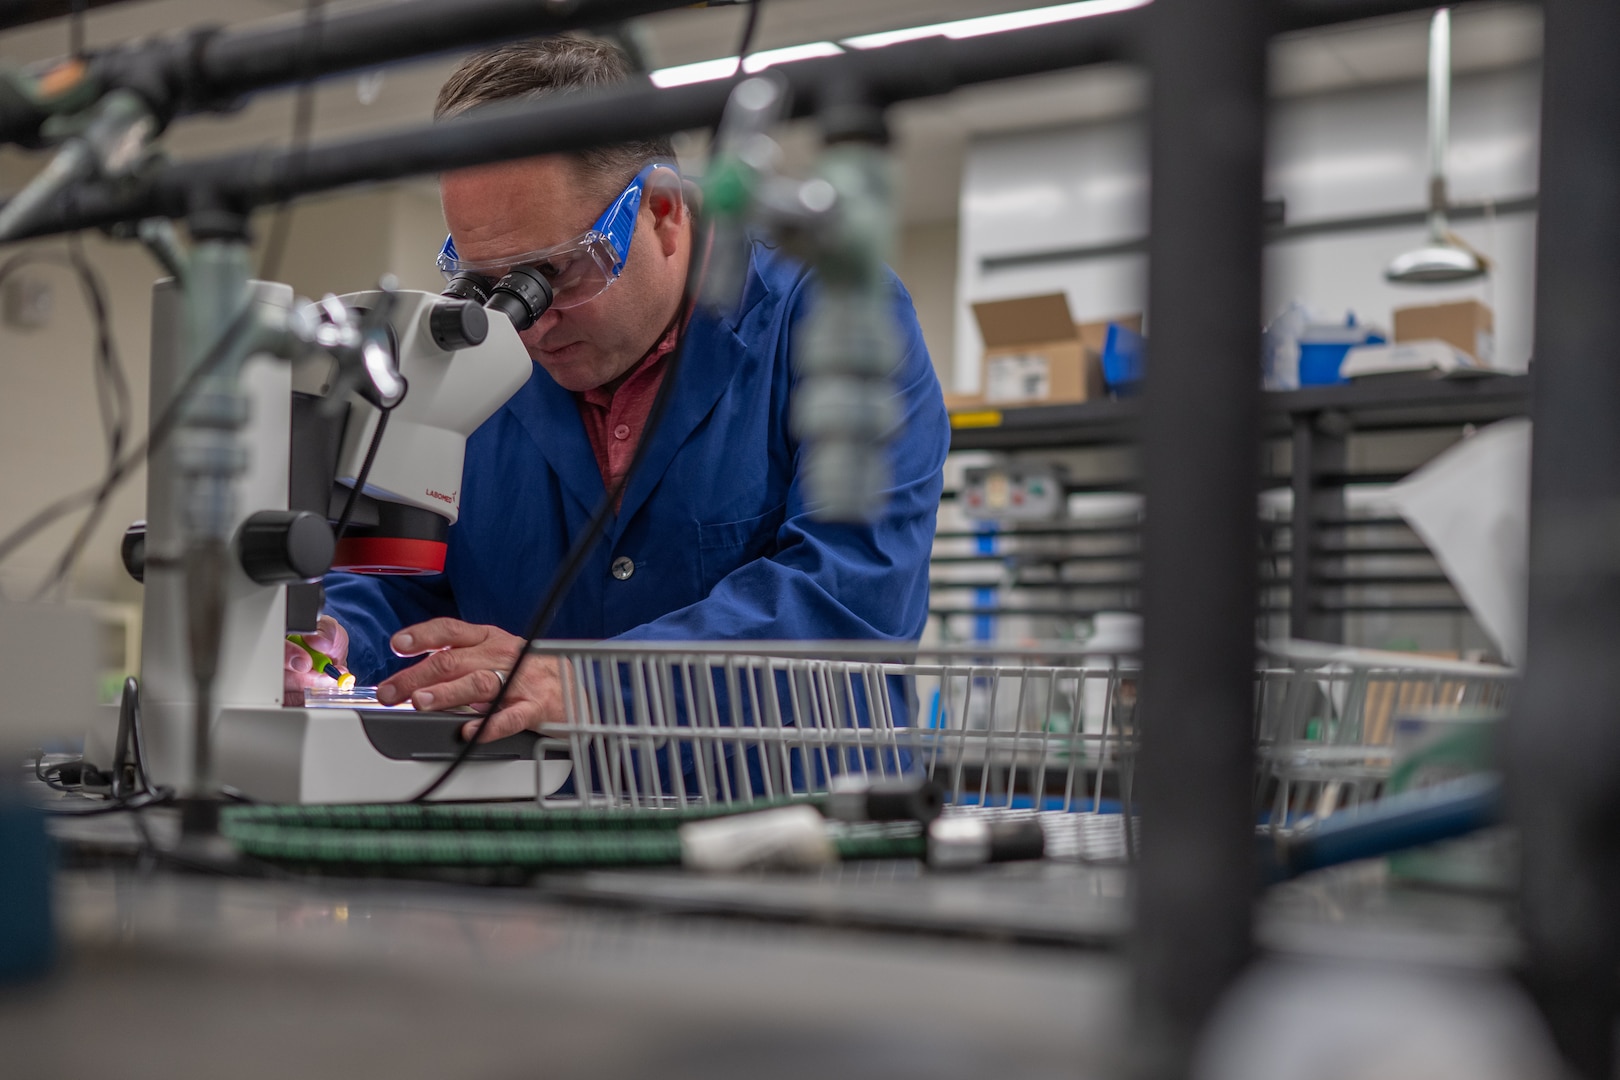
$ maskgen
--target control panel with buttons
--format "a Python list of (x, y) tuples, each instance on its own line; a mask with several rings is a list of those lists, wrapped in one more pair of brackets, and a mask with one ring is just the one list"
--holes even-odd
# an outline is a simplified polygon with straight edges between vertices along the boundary
[(1000, 521), (1044, 521), (1065, 517), (1067, 501), (1064, 474), (1059, 466), (1049, 463), (1012, 463), (965, 468), (959, 500), (964, 513), (972, 519)]

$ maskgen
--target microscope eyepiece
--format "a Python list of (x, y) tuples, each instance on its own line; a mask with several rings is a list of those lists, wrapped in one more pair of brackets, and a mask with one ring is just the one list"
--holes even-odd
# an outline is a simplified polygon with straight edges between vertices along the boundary
[(471, 301), (482, 306), (489, 300), (491, 286), (488, 278), (470, 271), (461, 271), (451, 276), (440, 295), (452, 298)]
[(533, 325), (551, 305), (553, 298), (553, 288), (539, 270), (532, 267), (520, 266), (513, 269), (495, 285), (485, 306), (506, 315), (516, 330), (522, 331)]

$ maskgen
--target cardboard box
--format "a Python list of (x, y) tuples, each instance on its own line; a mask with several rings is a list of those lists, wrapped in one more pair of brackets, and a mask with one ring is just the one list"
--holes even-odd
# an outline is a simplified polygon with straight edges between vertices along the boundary
[(981, 371), (981, 395), (986, 406), (1086, 401), (1103, 395), (1100, 367), (1095, 354), (1088, 352), (1080, 328), (1073, 323), (1064, 293), (1046, 295), (973, 304), (973, 308), (985, 345)]
[(1393, 333), (1395, 343), (1425, 340), (1444, 341), (1470, 355), (1481, 365), (1489, 366), (1494, 358), (1494, 316), (1490, 308), (1473, 299), (1454, 303), (1397, 309), (1393, 314)]

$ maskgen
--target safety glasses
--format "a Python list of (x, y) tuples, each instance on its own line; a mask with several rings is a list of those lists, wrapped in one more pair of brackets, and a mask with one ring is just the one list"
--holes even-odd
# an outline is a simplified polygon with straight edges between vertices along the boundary
[(643, 168), (584, 234), (569, 242), (546, 249), (493, 260), (478, 261), (460, 260), (452, 237), (448, 236), (435, 262), (447, 279), (459, 273), (474, 273), (497, 281), (516, 266), (533, 267), (545, 277), (553, 289), (552, 309), (574, 308), (596, 298), (618, 279), (628, 255), (645, 188), (661, 169), (678, 183), (680, 174), (668, 163), (653, 163)]

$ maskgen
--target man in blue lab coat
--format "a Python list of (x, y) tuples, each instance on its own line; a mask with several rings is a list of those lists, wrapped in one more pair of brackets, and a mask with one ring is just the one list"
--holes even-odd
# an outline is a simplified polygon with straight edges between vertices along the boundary
[[(380, 681), (378, 699), (436, 709), (491, 701), (519, 653), (536, 603), (601, 498), (626, 472), (680, 328), (682, 294), (694, 245), (692, 222), (667, 139), (572, 155), (544, 157), (445, 174), (440, 190), (452, 237), (440, 266), (479, 269), (543, 263), (557, 275), (554, 307), (521, 336), (536, 364), (529, 382), (468, 439), (459, 520), (451, 529), (443, 574), (423, 578), (328, 577), (328, 613), (311, 645), (346, 663), (362, 682)], [(901, 426), (891, 450), (892, 490), (880, 520), (860, 525), (819, 522), (807, 514), (803, 449), (788, 428), (796, 326), (815, 302), (816, 284), (802, 265), (756, 240), (741, 301), (730, 311), (691, 313), (667, 412), (550, 629), (551, 638), (639, 640), (916, 640), (926, 623), (929, 557), (949, 435), (941, 393), (907, 291), (892, 280), (894, 312), (905, 354), (895, 377)], [(627, 75), (623, 57), (606, 45), (571, 38), (509, 45), (473, 56), (444, 85), (436, 111), (442, 117), (488, 101), (619, 82)], [(494, 739), (561, 719), (561, 690), (556, 663), (536, 656), (526, 660), (482, 738)], [(584, 242), (605, 208), (639, 185), (640, 207), (621, 273), (613, 274)], [(303, 651), (288, 646), (288, 686), (319, 683)]]

